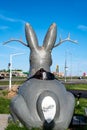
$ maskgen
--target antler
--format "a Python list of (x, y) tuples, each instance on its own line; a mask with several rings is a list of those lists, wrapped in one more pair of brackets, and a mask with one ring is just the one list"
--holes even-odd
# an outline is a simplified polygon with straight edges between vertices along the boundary
[(15, 41), (19, 42), (24, 45), (28, 47), (28, 45), (21, 40), (17, 39), (11, 39), (3, 43), (4, 45), (10, 42), (14, 42)]
[(75, 40), (71, 40), (70, 37), (70, 33), (69, 33), (67, 38), (63, 40), (62, 41), (61, 36), (58, 43), (59, 44), (54, 45), (54, 47), (53, 48), (58, 46), (62, 44), (64, 42), (69, 41), (73, 43), (77, 43), (75, 44), (79, 43)]

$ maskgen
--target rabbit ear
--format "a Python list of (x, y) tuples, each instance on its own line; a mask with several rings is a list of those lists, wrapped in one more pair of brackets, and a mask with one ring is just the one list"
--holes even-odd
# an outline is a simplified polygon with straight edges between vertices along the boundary
[(25, 28), (25, 32), (26, 38), (28, 45), (30, 48), (31, 49), (35, 49), (36, 50), (38, 46), (38, 41), (35, 33), (33, 29), (30, 24), (26, 23)]
[(53, 23), (48, 30), (44, 40), (43, 45), (46, 50), (51, 50), (53, 47), (55, 43), (57, 34), (57, 28), (55, 23)]

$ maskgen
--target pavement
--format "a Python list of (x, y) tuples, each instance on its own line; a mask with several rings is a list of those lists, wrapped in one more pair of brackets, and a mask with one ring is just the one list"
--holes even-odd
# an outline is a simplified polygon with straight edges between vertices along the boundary
[(67, 90), (70, 92), (77, 98), (87, 98), (87, 90)]
[(0, 130), (5, 130), (5, 128), (6, 128), (8, 124), (8, 120), (9, 114), (0, 114)]

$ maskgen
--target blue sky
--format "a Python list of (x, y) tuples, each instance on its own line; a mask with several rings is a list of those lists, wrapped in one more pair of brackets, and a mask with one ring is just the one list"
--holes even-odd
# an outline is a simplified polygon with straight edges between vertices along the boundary
[(78, 45), (68, 42), (66, 42), (57, 47), (53, 49), (52, 53), (52, 57), (53, 63), (51, 67), (52, 72), (53, 70), (54, 72), (57, 64), (59, 65), (59, 70), (60, 72), (64, 72), (65, 58), (66, 56), (67, 61), (67, 65), (68, 69), (67, 74), (70, 75), (80, 75), (84, 72), (86, 72), (87, 74), (87, 0), (14, 0), (16, 1), (8, 0), (3, 0), (1, 1), (0, 2), (0, 70), (3, 69), (8, 69), (8, 66), (10, 54), (17, 53), (25, 53), (22, 55), (14, 56), (13, 59), (13, 69), (21, 69), (24, 71), (28, 71), (29, 69), (29, 56), (30, 52), (29, 48), (26, 47), (19, 43), (15, 42), (10, 43), (6, 45), (2, 45), (3, 42), (8, 40), (12, 38), (17, 39), (21, 39), (25, 42), (26, 42), (25, 33), (25, 23), (28, 22), (30, 23), (35, 31), (38, 38), (39, 44), (40, 45), (42, 45), (46, 33), (50, 25), (54, 22), (57, 24), (57, 36), (56, 43), (58, 43), (60, 34), (62, 36), (62, 40), (66, 38), (69, 32), (70, 32), (71, 36), (71, 39), (76, 40), (78, 40)]

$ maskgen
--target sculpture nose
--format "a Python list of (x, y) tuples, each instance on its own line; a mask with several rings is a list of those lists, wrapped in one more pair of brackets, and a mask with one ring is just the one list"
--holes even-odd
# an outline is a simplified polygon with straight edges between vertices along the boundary
[(54, 120), (54, 119), (56, 112), (56, 103), (54, 99), (50, 96), (47, 96), (43, 98), (41, 106), (42, 110), (45, 120), (49, 123), (53, 120)]

